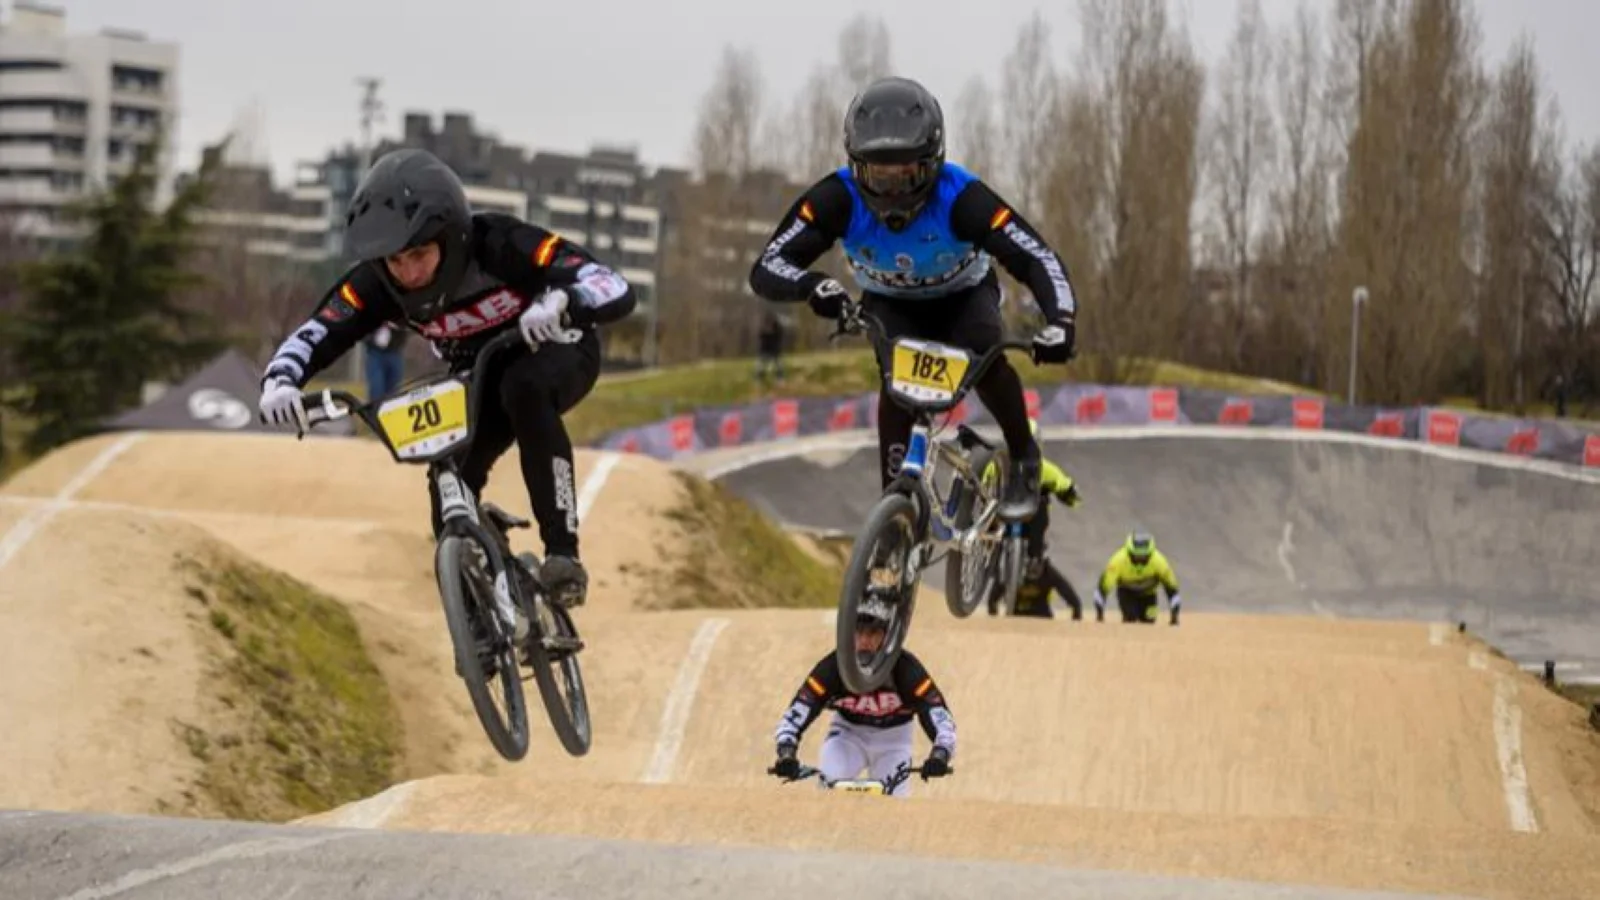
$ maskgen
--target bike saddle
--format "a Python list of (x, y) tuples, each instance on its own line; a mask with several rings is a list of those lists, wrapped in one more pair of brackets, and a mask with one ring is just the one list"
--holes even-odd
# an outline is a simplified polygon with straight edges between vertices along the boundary
[(484, 515), (503, 530), (508, 530), (531, 527), (531, 522), (526, 519), (512, 515), (492, 503), (484, 503), (481, 508)]

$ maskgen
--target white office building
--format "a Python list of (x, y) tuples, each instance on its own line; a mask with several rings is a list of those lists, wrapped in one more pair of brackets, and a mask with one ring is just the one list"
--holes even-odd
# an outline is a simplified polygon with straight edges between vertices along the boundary
[[(27, 233), (43, 237), (68, 236), (58, 216), (62, 206), (129, 169), (139, 146), (151, 143), (161, 127), (171, 127), (176, 121), (178, 48), (174, 43), (149, 41), (139, 33), (108, 29), (96, 34), (69, 34), (63, 8), (19, 0), (0, 27), (0, 211), (17, 217), (17, 227)], [(163, 205), (171, 196), (176, 148), (175, 134), (169, 132), (159, 167), (161, 178), (157, 201)]]

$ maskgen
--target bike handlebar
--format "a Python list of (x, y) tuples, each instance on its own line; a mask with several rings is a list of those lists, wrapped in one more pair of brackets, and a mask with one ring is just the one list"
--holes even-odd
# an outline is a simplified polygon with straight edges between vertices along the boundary
[[(887, 342), (886, 330), (880, 319), (865, 310), (859, 302), (847, 301), (846, 310), (840, 317), (836, 328), (829, 336), (830, 343), (843, 336), (867, 332), (867, 337), (877, 345)], [(973, 364), (965, 380), (966, 385), (976, 384), (984, 375), (989, 367), (1008, 350), (1033, 351), (1032, 341), (1008, 340), (997, 343), (982, 354)]]
[[(803, 780), (813, 777), (819, 777), (823, 774), (821, 769), (809, 766), (801, 766), (797, 775), (792, 778), (785, 778), (784, 781), (796, 781)], [(904, 770), (906, 777), (923, 772), (923, 766), (914, 766)], [(767, 768), (766, 773), (773, 776), (779, 775), (775, 765)], [(947, 769), (947, 774), (953, 774), (956, 770), (952, 767)], [(893, 775), (890, 779), (882, 779), (886, 781), (893, 780)]]
[[(341, 419), (353, 414), (366, 418), (365, 413), (394, 394), (365, 401), (346, 391), (331, 389), (301, 393), (301, 402), (305, 409), (309, 427)], [(478, 395), (478, 383), (484, 369), (484, 364), (493, 354), (522, 339), (520, 330), (512, 328), (493, 338), (481, 348), (475, 356), (472, 368), (471, 393), (474, 397)], [(530, 349), (537, 349), (537, 345), (530, 345)]]

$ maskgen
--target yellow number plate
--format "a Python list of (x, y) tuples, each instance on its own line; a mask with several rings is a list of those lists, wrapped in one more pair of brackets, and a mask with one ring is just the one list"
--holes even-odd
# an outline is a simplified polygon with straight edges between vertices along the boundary
[(880, 795), (884, 793), (883, 786), (879, 781), (840, 781), (834, 783), (834, 789), (840, 791), (865, 794)]
[(964, 350), (933, 342), (904, 339), (894, 345), (891, 388), (911, 400), (937, 403), (951, 399), (963, 379), (970, 364), (970, 358)]
[(468, 433), (466, 384), (460, 380), (449, 379), (422, 387), (388, 401), (380, 407), (378, 416), (386, 437), (400, 458), (429, 456), (447, 449), (466, 437)]

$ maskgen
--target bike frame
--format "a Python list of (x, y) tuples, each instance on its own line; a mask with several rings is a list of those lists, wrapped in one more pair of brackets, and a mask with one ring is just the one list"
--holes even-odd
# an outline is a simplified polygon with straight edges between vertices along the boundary
[[(889, 489), (909, 494), (917, 505), (921, 544), (930, 548), (923, 566), (938, 560), (933, 554), (957, 544), (965, 554), (981, 540), (997, 542), (1004, 537), (1021, 535), (1022, 523), (1010, 523), (1000, 533), (991, 533), (991, 527), (998, 516), (999, 498), (992, 498), (974, 512), (972, 525), (957, 530), (953, 517), (960, 500), (957, 488), (963, 483), (977, 484), (980, 480), (967, 457), (950, 439), (937, 439), (932, 423), (933, 418), (957, 407), (993, 364), (1009, 349), (1031, 349), (1030, 343), (1008, 340), (992, 347), (973, 364), (944, 409), (937, 411), (908, 405), (914, 416), (912, 431), (896, 480)], [(874, 346), (893, 346), (887, 340), (881, 322), (869, 313), (858, 310), (850, 320), (841, 322), (833, 338), (850, 332), (845, 328), (851, 324), (865, 325)], [(948, 497), (939, 496), (937, 479), (944, 465), (955, 471)], [(898, 402), (892, 393), (888, 402)]]
[[(487, 360), (506, 347), (522, 341), (521, 333), (512, 329), (492, 339), (479, 350), (468, 378), (452, 372), (412, 382), (385, 396), (365, 402), (344, 391), (325, 389), (313, 395), (319, 402), (307, 408), (308, 423), (312, 425), (354, 416), (362, 420), (378, 436), (397, 463), (427, 465), (430, 488), (441, 512), (442, 529), (438, 540), (454, 535), (470, 536), (495, 554), (508, 545), (504, 535), (483, 525), (478, 500), (459, 476), (458, 459), (469, 450), (476, 436)], [(376, 412), (391, 400), (453, 379), (466, 384), (467, 432), (462, 439), (436, 453), (410, 458), (400, 456)], [(511, 560), (501, 560), (493, 568), (498, 572), (493, 588), (497, 616), (508, 633), (514, 626), (514, 610), (520, 606), (532, 606), (521, 595), (520, 585), (507, 575)]]

